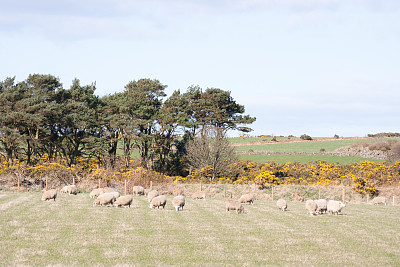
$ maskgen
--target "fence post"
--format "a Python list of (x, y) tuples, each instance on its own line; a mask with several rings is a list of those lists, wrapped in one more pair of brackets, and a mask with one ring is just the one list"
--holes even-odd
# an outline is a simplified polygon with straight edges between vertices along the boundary
[(98, 184), (98, 188), (101, 188), (101, 179), (99, 178)]
[(45, 189), (47, 192), (48, 188), (48, 177), (46, 175), (46, 187)]
[(152, 189), (152, 181), (150, 181), (150, 189)]
[(224, 191), (224, 198), (226, 198), (226, 184), (225, 182)]
[(73, 185), (75, 185), (75, 177), (73, 177)]
[(272, 200), (274, 200), (274, 186), (272, 186)]
[(200, 191), (202, 191), (202, 182), (200, 182)]
[(298, 189), (297, 187), (296, 194), (296, 201), (300, 200), (298, 198)]
[(127, 181), (125, 178), (125, 183), (124, 192), (125, 196), (127, 193)]
[(20, 174), (17, 174), (18, 178), (18, 192), (20, 192)]
[(345, 203), (345, 188), (343, 188), (342, 195), (342, 202)]
[(321, 188), (319, 186), (319, 199), (321, 199)]

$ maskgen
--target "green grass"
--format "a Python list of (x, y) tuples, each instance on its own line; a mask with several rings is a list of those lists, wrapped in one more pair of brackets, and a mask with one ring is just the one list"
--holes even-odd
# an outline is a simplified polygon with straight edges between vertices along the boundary
[(3, 265), (113, 265), (122, 264), (143, 266), (253, 266), (257, 265), (270, 266), (400, 266), (400, 251), (397, 246), (400, 239), (400, 225), (398, 221), (400, 210), (398, 206), (347, 205), (342, 216), (324, 215), (313, 217), (306, 214), (303, 202), (289, 202), (288, 212), (281, 212), (275, 206), (275, 202), (264, 200), (256, 201), (253, 206), (245, 206), (247, 214), (226, 213), (223, 199), (208, 199), (204, 201), (193, 201), (187, 198), (187, 202), (183, 212), (175, 212), (169, 200), (165, 210), (150, 210), (144, 197), (135, 197), (133, 208), (92, 207), (92, 202), (86, 193), (75, 196), (60, 195), (55, 202), (44, 202), (40, 201), (41, 193), (0, 193), (0, 238), (1, 242), (0, 261)]
[(283, 164), (288, 162), (292, 162), (307, 163), (311, 161), (325, 161), (329, 163), (337, 163), (345, 165), (349, 165), (353, 163), (360, 162), (368, 161), (375, 162), (382, 162), (382, 160), (367, 158), (355, 157), (341, 156), (319, 155), (269, 155), (251, 154), (246, 155), (238, 155), (239, 160), (259, 162), (259, 163), (263, 163), (271, 161), (276, 162), (280, 164)]

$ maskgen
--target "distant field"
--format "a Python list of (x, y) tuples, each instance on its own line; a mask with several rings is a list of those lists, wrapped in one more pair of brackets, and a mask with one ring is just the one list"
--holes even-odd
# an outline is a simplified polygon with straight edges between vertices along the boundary
[(311, 161), (325, 161), (329, 163), (337, 163), (347, 165), (358, 162), (370, 161), (373, 162), (382, 162), (382, 160), (368, 158), (340, 156), (318, 155), (267, 155), (251, 154), (246, 155), (238, 155), (239, 160), (259, 162), (260, 163), (271, 162), (269, 161), (280, 163), (278, 164), (283, 164), (288, 162), (292, 162), (307, 163)]
[(398, 247), (400, 239), (399, 206), (348, 205), (341, 216), (322, 215), (314, 217), (307, 215), (302, 202), (289, 202), (288, 212), (281, 212), (275, 206), (275, 202), (264, 200), (256, 201), (253, 206), (245, 206), (247, 214), (226, 213), (223, 199), (208, 199), (204, 201), (193, 201), (187, 198), (187, 204), (183, 212), (175, 212), (169, 201), (165, 210), (150, 210), (144, 197), (135, 197), (133, 208), (92, 207), (92, 202), (86, 193), (75, 196), (60, 195), (55, 202), (44, 202), (40, 200), (41, 192), (31, 193), (0, 193), (0, 236), (1, 242), (0, 259), (1, 265), (85, 265), (90, 266), (94, 265), (181, 266), (362, 266), (400, 266), (400, 251)]

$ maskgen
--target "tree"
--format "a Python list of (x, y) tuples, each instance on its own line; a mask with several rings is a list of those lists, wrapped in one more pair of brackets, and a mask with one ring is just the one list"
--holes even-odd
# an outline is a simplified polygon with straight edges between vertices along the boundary
[(187, 158), (189, 165), (195, 169), (200, 169), (208, 166), (212, 166), (212, 179), (223, 176), (228, 168), (227, 168), (229, 164), (233, 163), (236, 159), (234, 148), (230, 146), (229, 141), (226, 136), (226, 132), (222, 128), (214, 127), (208, 127), (203, 129), (203, 134), (195, 138), (188, 144), (187, 149)]

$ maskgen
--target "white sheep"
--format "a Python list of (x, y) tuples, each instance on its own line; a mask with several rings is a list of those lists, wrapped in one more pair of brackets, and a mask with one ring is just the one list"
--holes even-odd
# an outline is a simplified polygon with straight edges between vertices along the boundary
[(316, 204), (317, 204), (317, 208), (316, 213), (319, 214), (326, 213), (327, 209), (327, 201), (324, 199), (317, 199), (319, 200), (315, 200)]
[(253, 203), (255, 198), (254, 194), (250, 193), (249, 194), (245, 194), (243, 195), (239, 198), (239, 202), (244, 203), (254, 204)]
[(124, 195), (126, 196), (121, 196), (115, 200), (114, 205), (115, 207), (124, 206), (125, 208), (127, 207), (131, 208), (130, 207), (133, 201), (133, 197), (130, 195)]
[(159, 196), (159, 194), (157, 190), (152, 190), (148, 193), (147, 197), (149, 202), (151, 202), (151, 200), (155, 197)]
[(45, 201), (53, 199), (55, 202), (55, 200), (57, 196), (57, 191), (55, 189), (51, 189), (51, 190), (44, 191), (44, 193), (42, 195), (42, 200)]
[(120, 193), (116, 191), (110, 191), (112, 192), (107, 192), (104, 194), (109, 194), (113, 195), (115, 199), (119, 198), (120, 197)]
[(68, 185), (67, 185), (63, 187), (60, 191), (60, 193), (67, 193)]
[(105, 187), (104, 190), (105, 193), (111, 192), (115, 192), (118, 190), (113, 189), (115, 188)]
[(305, 204), (306, 209), (310, 215), (316, 215), (316, 211), (318, 207), (317, 203), (315, 201), (311, 200), (307, 200)]
[(156, 207), (158, 208), (162, 206), (164, 210), (167, 201), (166, 196), (162, 195), (158, 195), (160, 196), (157, 196), (151, 199), (150, 203), (150, 207), (151, 209)]
[(180, 207), (182, 211), (185, 204), (185, 200), (184, 196), (180, 195), (177, 195), (179, 196), (175, 196), (172, 200), (172, 203), (176, 210), (176, 211), (180, 211), (179, 210)]
[(330, 214), (338, 215), (346, 205), (343, 202), (334, 200), (329, 200), (327, 203), (327, 212)]
[(227, 200), (226, 203), (226, 211), (229, 212), (231, 210), (236, 210), (238, 214), (241, 213), (245, 213), (244, 208), (241, 202), (240, 202), (236, 200)]
[(94, 200), (93, 205), (94, 206), (99, 206), (111, 205), (113, 204), (115, 200), (115, 196), (113, 194), (109, 193), (105, 193), (100, 195)]
[(100, 195), (105, 193), (104, 189), (102, 188), (96, 188), (98, 189), (93, 189), (90, 193), (90, 198), (96, 198)]
[(150, 191), (151, 191), (153, 190), (149, 188), (145, 188), (147, 189), (144, 189), (144, 195), (147, 196)]
[(194, 192), (196, 193), (192, 194), (192, 199), (196, 200), (197, 199), (206, 199), (206, 195), (205, 191), (197, 191), (199, 192)]
[(136, 195), (143, 195), (145, 194), (144, 189), (142, 186), (134, 186), (133, 189), (133, 194)]
[(387, 205), (386, 201), (386, 197), (382, 196), (378, 197), (375, 197), (374, 200), (373, 198), (371, 203), (374, 205), (377, 205), (382, 204)]
[(286, 200), (285, 200), (281, 198), (277, 200), (277, 205), (278, 209), (283, 210), (281, 211), (285, 211), (287, 208), (287, 204)]

